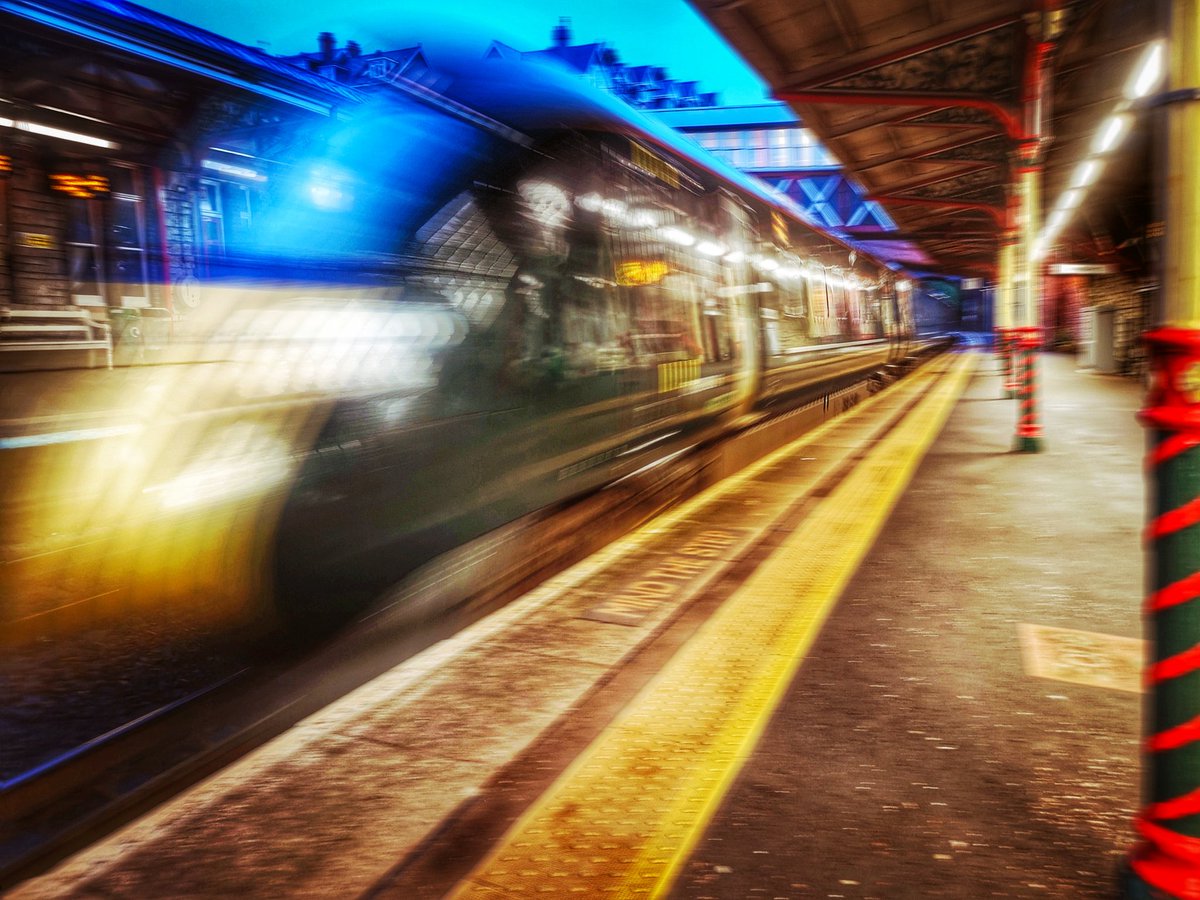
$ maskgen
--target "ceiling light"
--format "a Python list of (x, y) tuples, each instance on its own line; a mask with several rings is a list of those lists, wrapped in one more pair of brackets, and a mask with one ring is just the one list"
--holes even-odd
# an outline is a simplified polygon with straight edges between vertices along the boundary
[(1102, 169), (1102, 165), (1098, 160), (1090, 159), (1080, 164), (1077, 168), (1071, 180), (1071, 188), (1082, 188), (1087, 187), (1095, 183)]
[(1082, 202), (1085, 192), (1082, 188), (1073, 188), (1063, 193), (1055, 204), (1055, 208), (1059, 210), (1070, 210), (1079, 206)]
[(1147, 96), (1157, 85), (1162, 75), (1164, 50), (1163, 41), (1159, 40), (1151, 43), (1143, 54), (1135, 75), (1130, 81), (1126, 88), (1126, 97), (1130, 99), (1136, 99)]
[(1058, 209), (1049, 217), (1045, 225), (1043, 233), (1043, 239), (1047, 236), (1056, 235), (1066, 224), (1070, 217), (1070, 211), (1063, 209)]
[(1131, 126), (1131, 118), (1127, 115), (1112, 115), (1104, 122), (1092, 146), (1093, 153), (1100, 154), (1107, 153), (1119, 144)]
[(31, 122), (0, 118), (0, 126), (9, 127), (28, 132), (58, 139), (76, 142), (107, 149), (116, 149), (119, 145), (106, 139)]
[(667, 226), (660, 229), (660, 234), (663, 239), (681, 246), (692, 246), (695, 242), (695, 237), (689, 233), (679, 228), (672, 226)]

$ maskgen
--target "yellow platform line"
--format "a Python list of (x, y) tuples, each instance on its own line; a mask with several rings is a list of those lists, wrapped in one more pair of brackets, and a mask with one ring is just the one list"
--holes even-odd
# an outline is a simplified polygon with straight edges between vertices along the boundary
[(620, 715), (508, 832), (488, 857), (450, 894), (454, 897), (527, 897), (541, 895), (633, 898), (665, 894), (757, 741), (829, 611), (874, 540), (966, 384), (977, 356), (964, 353), (944, 378), (859, 465), (693, 637)]

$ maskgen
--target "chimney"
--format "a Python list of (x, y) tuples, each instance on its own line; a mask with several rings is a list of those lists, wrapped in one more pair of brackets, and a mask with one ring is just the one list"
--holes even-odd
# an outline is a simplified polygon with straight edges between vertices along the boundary
[(349, 41), (346, 46), (346, 50), (351, 58), (358, 58), (361, 54), (361, 46), (355, 41)]
[(566, 47), (569, 43), (571, 38), (570, 21), (570, 17), (560, 17), (559, 25), (552, 30), (552, 38), (553, 42), (556, 47)]
[(335, 44), (335, 38), (332, 32), (321, 32), (318, 38), (318, 42), (322, 61), (332, 61)]

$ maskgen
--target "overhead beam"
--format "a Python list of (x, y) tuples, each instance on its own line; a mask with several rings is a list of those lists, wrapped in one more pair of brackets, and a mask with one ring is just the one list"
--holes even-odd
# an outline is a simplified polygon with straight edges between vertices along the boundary
[(981, 212), (990, 215), (1000, 228), (1006, 227), (1007, 211), (1004, 207), (998, 207), (987, 204), (947, 200), (936, 198), (921, 198), (905, 196), (885, 195), (873, 195), (866, 198), (881, 203), (886, 209), (890, 206), (915, 206), (933, 209), (940, 209), (950, 212)]
[(978, 109), (984, 111), (1000, 122), (1008, 136), (1018, 140), (1025, 136), (1023, 124), (1018, 108), (984, 95), (968, 93), (938, 93), (891, 91), (870, 91), (818, 88), (806, 90), (785, 90), (774, 93), (775, 99), (807, 105), (831, 104), (846, 105), (949, 107)]
[(860, 51), (862, 43), (858, 27), (849, 9), (849, 5), (842, 0), (825, 0), (825, 7), (838, 29), (841, 35), (846, 48), (850, 52)]
[[(1001, 28), (1019, 23), (1023, 20), (1018, 13), (978, 21), (966, 26), (928, 36), (916, 41), (911, 41), (911, 35), (906, 35), (876, 47), (869, 48), (873, 55), (860, 55), (849, 60), (841, 59), (822, 66), (815, 66), (800, 73), (793, 73), (793, 80), (787, 83), (785, 90), (802, 90), (827, 84), (943, 47)], [(839, 0), (826, 0), (837, 6)]]
[(855, 241), (864, 242), (945, 240), (957, 237), (972, 241), (995, 241), (996, 233), (992, 229), (973, 231), (936, 231), (917, 228), (891, 232), (875, 230), (867, 230), (856, 227), (838, 229), (838, 232)]
[(697, 4), (696, 8), (703, 13), (728, 42), (739, 50), (770, 85), (782, 83), (787, 78), (787, 67), (777, 50), (765, 41), (762, 34), (746, 17), (741, 8), (744, 4), (738, 0), (727, 0), (706, 6)]
[(890, 185), (887, 190), (890, 195), (901, 196), (952, 180), (960, 176), (962, 172), (955, 171), (938, 173), (920, 180), (897, 185)]
[(930, 21), (935, 26), (939, 26), (946, 20), (947, 16), (944, 0), (927, 0), (927, 6), (929, 10)]
[(994, 164), (979, 160), (963, 159), (929, 159), (938, 154), (969, 147), (992, 138), (991, 133), (962, 140), (958, 140), (919, 150), (908, 149), (887, 156), (883, 158), (866, 160), (857, 166), (858, 171), (868, 170), (882, 166), (900, 162), (916, 162), (969, 165), (974, 169), (991, 168)]

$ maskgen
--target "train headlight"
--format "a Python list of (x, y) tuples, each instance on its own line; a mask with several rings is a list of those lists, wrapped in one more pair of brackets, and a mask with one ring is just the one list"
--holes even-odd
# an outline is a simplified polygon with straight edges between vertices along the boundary
[(347, 212), (354, 206), (354, 195), (352, 181), (347, 173), (331, 166), (322, 166), (314, 169), (311, 174), (308, 188), (309, 200), (319, 209), (326, 212)]
[(189, 460), (175, 476), (145, 488), (143, 493), (156, 499), (162, 509), (172, 510), (213, 505), (235, 500), (260, 495), (286, 482), (293, 469), (292, 456), (287, 446), (265, 425), (258, 423), (236, 423), (221, 431)]

